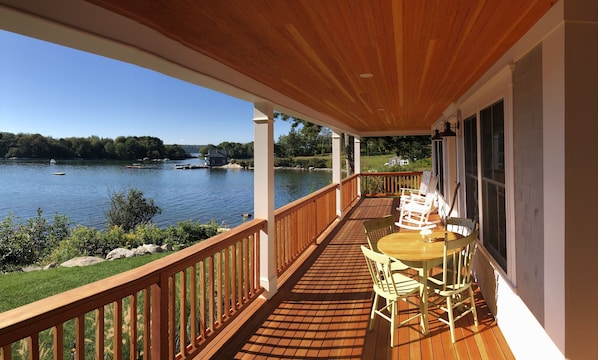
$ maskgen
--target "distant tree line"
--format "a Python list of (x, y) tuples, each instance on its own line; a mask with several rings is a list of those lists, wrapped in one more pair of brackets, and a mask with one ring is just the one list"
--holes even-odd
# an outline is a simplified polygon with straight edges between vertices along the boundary
[[(291, 158), (297, 156), (315, 156), (328, 154), (332, 153), (332, 130), (282, 113), (275, 112), (274, 117), (286, 121), (291, 121), (291, 129), (288, 135), (280, 136), (275, 146), (275, 154), (279, 157)], [(361, 151), (367, 155), (384, 154), (392, 153), (413, 161), (431, 157), (431, 141), (429, 136), (388, 136), (386, 137), (374, 137), (361, 139)], [(349, 136), (342, 137), (345, 154), (352, 162), (353, 137)]]
[(184, 159), (190, 156), (180, 145), (165, 145), (161, 139), (149, 136), (120, 136), (115, 139), (92, 136), (85, 138), (73, 137), (56, 139), (38, 134), (16, 134), (0, 132), (0, 158), (48, 158), (67, 159), (74, 158), (120, 160), (131, 160), (147, 158), (154, 159), (168, 158), (173, 159)]
[[(217, 145), (165, 145), (159, 138), (147, 136), (120, 136), (114, 139), (92, 136), (85, 138), (66, 138), (56, 139), (36, 134), (15, 134), (0, 132), (0, 158), (60, 158), (109, 159), (130, 160), (147, 158), (156, 159), (160, 158), (181, 159), (188, 158), (192, 152), (198, 151), (201, 157), (205, 156), (211, 148), (225, 149), (230, 159), (245, 160), (254, 158), (254, 143), (223, 142)], [(280, 113), (275, 113), (275, 118), (293, 122), (289, 133), (278, 138), (274, 145), (274, 153), (277, 158), (290, 160), (297, 157), (322, 156), (332, 154), (332, 131), (324, 127)], [(387, 154), (392, 153), (412, 161), (419, 160), (431, 157), (431, 144), (429, 136), (396, 136), (388, 137), (362, 138), (361, 143), (362, 152), (366, 155)], [(352, 160), (352, 137), (346, 136), (343, 139), (343, 148), (348, 159)]]

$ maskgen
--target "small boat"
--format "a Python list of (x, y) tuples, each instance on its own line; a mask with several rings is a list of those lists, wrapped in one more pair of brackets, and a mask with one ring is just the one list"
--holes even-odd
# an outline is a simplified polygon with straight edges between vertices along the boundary
[(131, 165), (126, 165), (126, 168), (131, 169), (142, 169), (143, 167), (143, 165), (141, 164), (135, 163)]
[(66, 174), (63, 172), (57, 172), (53, 173), (53, 175), (56, 175), (61, 176)]

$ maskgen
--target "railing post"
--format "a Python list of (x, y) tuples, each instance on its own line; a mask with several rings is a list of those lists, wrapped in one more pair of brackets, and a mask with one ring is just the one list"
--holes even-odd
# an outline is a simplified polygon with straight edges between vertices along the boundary
[(151, 347), (152, 359), (168, 359), (173, 356), (169, 354), (168, 337), (169, 328), (168, 319), (168, 277), (162, 274), (158, 283), (151, 286), (151, 315), (152, 319), (151, 326)]
[(272, 297), (277, 291), (276, 259), (274, 205), (274, 162), (273, 105), (269, 103), (254, 103), (254, 208), (255, 218), (261, 218), (267, 221), (264, 229), (260, 231), (260, 284), (266, 292), (264, 296), (268, 298)]
[(342, 186), (341, 153), (341, 136), (333, 130), (332, 137), (332, 183), (337, 184), (336, 197), (336, 213), (338, 217), (342, 219), (343, 214), (342, 211)]
[[(355, 174), (360, 174), (361, 172), (361, 159), (360, 154), (361, 148), (360, 144), (361, 142), (359, 137), (355, 137), (354, 140), (354, 165), (355, 169), (354, 170)], [(361, 185), (359, 179), (361, 178), (357, 178), (356, 185), (357, 189), (357, 195), (361, 197)]]

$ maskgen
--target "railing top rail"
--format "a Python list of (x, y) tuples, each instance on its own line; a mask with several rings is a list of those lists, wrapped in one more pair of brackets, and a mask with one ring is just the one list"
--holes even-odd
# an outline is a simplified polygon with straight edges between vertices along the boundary
[(339, 185), (336, 184), (331, 184), (306, 196), (281, 207), (275, 211), (275, 215), (278, 216), (306, 203), (310, 200), (321, 196), (329, 192), (334, 189)]
[(344, 182), (348, 181), (356, 177), (358, 177), (362, 174), (358, 173), (356, 173), (354, 174), (349, 176), (342, 179), (341, 181)]
[(420, 171), (406, 171), (402, 172), (367, 172), (361, 173), (358, 175), (365, 176), (395, 176), (416, 175), (420, 175), (424, 172)]
[(239, 239), (250, 235), (264, 227), (266, 221), (262, 219), (255, 219), (246, 223), (165, 257), (135, 269), (64, 292), (8, 311), (0, 313), (0, 347), (27, 336), (34, 332), (45, 330), (49, 324), (59, 324), (109, 303), (142, 290), (149, 286), (158, 282), (161, 276), (169, 276), (202, 259), (225, 248)]

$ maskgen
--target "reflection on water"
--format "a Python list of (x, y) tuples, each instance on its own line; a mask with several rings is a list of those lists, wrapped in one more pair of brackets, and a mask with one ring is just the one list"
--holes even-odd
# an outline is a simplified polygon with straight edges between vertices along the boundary
[[(23, 221), (36, 216), (38, 207), (42, 209), (46, 218), (51, 218), (54, 213), (65, 214), (72, 223), (101, 228), (105, 223), (105, 214), (108, 208), (111, 193), (124, 191), (132, 187), (143, 191), (145, 197), (154, 199), (155, 204), (162, 209), (162, 213), (153, 219), (161, 227), (187, 220), (206, 222), (212, 219), (227, 226), (237, 226), (243, 222), (242, 213), (253, 213), (253, 171), (230, 169), (206, 169), (174, 170), (176, 164), (198, 164), (203, 160), (190, 159), (186, 160), (152, 163), (141, 168), (126, 168), (131, 163), (92, 161), (58, 161), (53, 166), (47, 161), (0, 160), (0, 217), (4, 218), (11, 213)], [(331, 173), (326, 171), (275, 170), (275, 207), (278, 208), (324, 187), (331, 183)], [(61, 177), (54, 173), (65, 173)]]

